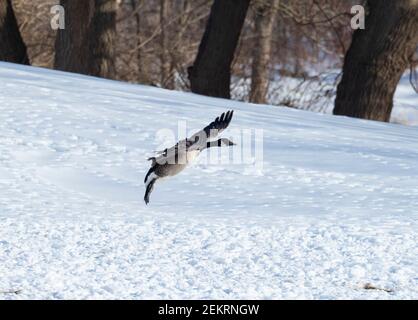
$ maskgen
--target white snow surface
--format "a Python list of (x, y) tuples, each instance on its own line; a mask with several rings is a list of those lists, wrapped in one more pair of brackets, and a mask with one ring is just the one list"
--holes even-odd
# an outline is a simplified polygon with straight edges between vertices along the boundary
[[(255, 105), (53, 71), (0, 62), (0, 299), (305, 299), (418, 299), (418, 128), (348, 118), (277, 107)], [(196, 163), (177, 176), (157, 184), (148, 207), (143, 202), (143, 178), (150, 165), (145, 159), (159, 147), (155, 132), (164, 128), (176, 131), (178, 120), (185, 120), (189, 129), (199, 129), (227, 109), (235, 109), (234, 117), (228, 130), (239, 129), (264, 129), (264, 167), (258, 171), (249, 164), (207, 164), (203, 153)], [(403, 103), (418, 106), (416, 95)], [(367, 283), (383, 290), (363, 289)]]

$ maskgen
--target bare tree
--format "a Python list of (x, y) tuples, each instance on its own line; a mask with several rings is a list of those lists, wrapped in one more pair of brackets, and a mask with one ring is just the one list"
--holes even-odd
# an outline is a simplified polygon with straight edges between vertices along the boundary
[(137, 62), (136, 60), (137, 68), (137, 81), (140, 83), (148, 83), (148, 78), (146, 64), (144, 63), (144, 59), (142, 50), (141, 46), (142, 40), (141, 18), (140, 9), (143, 4), (141, 0), (131, 0), (132, 11), (134, 12), (135, 21), (136, 25), (136, 45), (138, 48), (136, 54)]
[(161, 72), (160, 70), (161, 78), (161, 86), (170, 89), (174, 88), (172, 73), (172, 64), (170, 60), (169, 47), (169, 39), (170, 39), (168, 30), (167, 21), (171, 10), (170, 9), (171, 0), (160, 0), (160, 24), (161, 28), (160, 41), (160, 60)]
[(16, 19), (12, 5), (11, 0), (0, 0), (0, 44), (1, 42), (0, 51), (0, 60), (10, 62), (25, 64), (29, 64), (26, 46), (22, 39), (18, 25)]
[(266, 99), (269, 82), (269, 67), (272, 45), (271, 41), (272, 39), (274, 23), (276, 14), (280, 1), (281, 0), (276, 0), (268, 1), (262, 0), (255, 3), (255, 45), (253, 51), (251, 86), (251, 90), (249, 100), (255, 103), (266, 103)]
[(356, 30), (353, 35), (352, 43), (346, 55), (343, 70), (343, 76), (337, 90), (337, 96), (335, 102), (334, 114), (388, 122), (393, 106), (393, 97), (398, 83), (403, 73), (409, 65), (411, 59), (418, 44), (418, 0), (368, 0), (368, 7), (369, 13), (366, 19), (366, 30)]
[[(120, 80), (183, 90), (190, 90), (187, 67), (194, 63), (210, 13), (214, 1), (202, 0), (167, 0), (170, 10), (161, 10), (162, 0), (115, 0), (118, 4), (116, 23), (117, 35), (114, 42), (116, 73), (110, 77)], [(271, 52), (266, 74), (271, 77), (266, 102), (274, 104), (282, 104), (288, 100), (288, 90), (276, 90), (286, 86), (285, 81), (280, 81), (279, 76), (295, 77), (302, 82), (306, 79), (303, 85), (298, 86), (300, 95), (304, 97), (304, 101), (295, 100), (290, 103), (296, 108), (317, 105), (309, 102), (304, 94), (306, 82), (314, 82), (315, 77), (330, 69), (336, 69), (342, 67), (345, 51), (342, 47), (348, 47), (352, 36), (350, 25), (350, 7), (357, 2), (353, 0), (281, 0), (273, 25), (271, 41)], [(32, 65), (51, 68), (54, 64), (56, 37), (57, 32), (50, 27), (51, 6), (58, 4), (61, 0), (11, 0), (19, 29)], [(231, 65), (231, 96), (235, 99), (248, 101), (250, 96), (253, 58), (255, 49), (259, 47), (259, 36), (255, 29), (256, 21), (256, 10), (249, 10), (245, 19)], [(66, 49), (57, 54), (57, 60), (65, 56), (66, 62), (74, 67), (73, 72), (86, 73), (90, 63), (88, 59), (89, 50), (82, 52), (93, 42), (89, 41), (90, 24), (83, 26), (82, 21), (92, 21), (94, 13), (90, 7), (89, 2), (96, 8), (95, 0), (68, 0), (68, 6), (85, 6), (76, 13), (77, 32), (80, 36), (71, 38)], [(253, 9), (260, 2), (270, 3), (275, 0), (251, 0)], [(74, 10), (66, 10), (67, 30), (69, 30), (69, 19)], [(162, 46), (162, 33), (166, 40)], [(163, 64), (169, 68), (162, 68)]]
[[(150, 0), (132, 0), (128, 2), (121, 2), (120, 8), (118, 12), (117, 27), (118, 35), (116, 44), (117, 50), (117, 79), (160, 86), (165, 88), (185, 90), (189, 88), (189, 82), (187, 78), (187, 68), (195, 58), (195, 53), (200, 42), (199, 35), (204, 28), (204, 22), (210, 11), (210, 5), (207, 0), (178, 0), (174, 1)], [(162, 8), (162, 3), (166, 2), (166, 8)]]
[(108, 78), (114, 78), (116, 73), (115, 66), (115, 48), (116, 26), (116, 22), (117, 0), (95, 0), (95, 7), (94, 12), (90, 26), (89, 39), (89, 50), (90, 54), (89, 61), (90, 66), (88, 74)]
[(231, 65), (244, 21), (246, 16), (250, 0), (214, 0), (209, 18), (198, 52), (195, 62), (188, 70), (191, 87), (192, 92), (205, 95), (217, 97), (230, 98)]
[(116, 12), (117, 4), (116, 0), (61, 0), (61, 5), (63, 5), (66, 11), (66, 28), (58, 31), (55, 47), (56, 51), (55, 58), (55, 68), (61, 70), (109, 78), (115, 77), (115, 52), (114, 45), (116, 30)]
[(61, 0), (60, 3), (65, 9), (65, 29), (58, 30), (55, 46), (55, 68), (60, 70), (88, 74), (88, 55), (89, 57), (87, 35), (89, 31), (89, 26), (94, 8), (94, 0)]

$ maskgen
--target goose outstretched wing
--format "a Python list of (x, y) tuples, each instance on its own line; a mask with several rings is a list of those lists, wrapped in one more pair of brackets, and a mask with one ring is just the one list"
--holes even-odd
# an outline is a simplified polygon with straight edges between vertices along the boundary
[(228, 127), (232, 119), (233, 114), (233, 110), (231, 110), (223, 113), (203, 129), (193, 135), (188, 139), (192, 142), (188, 148), (195, 149), (204, 148), (209, 141), (215, 138), (224, 130)]
[(201, 136), (206, 136), (206, 140), (210, 140), (216, 138), (219, 133), (220, 133), (228, 127), (232, 119), (234, 110), (230, 110), (228, 111), (223, 113), (208, 125), (202, 130), (193, 135), (190, 139), (190, 140), (194, 141), (196, 136), (200, 137)]
[(234, 110), (231, 110), (223, 113), (208, 125), (204, 128), (198, 132), (194, 134), (189, 138), (181, 140), (172, 147), (166, 149), (161, 151), (157, 151), (157, 157), (152, 157), (148, 160), (156, 160), (158, 161), (164, 159), (168, 155), (172, 155), (177, 153), (179, 149), (184, 150), (188, 150), (192, 148), (197, 150), (201, 146), (205, 146), (208, 141), (217, 137), (219, 133), (226, 129), (229, 125), (232, 119), (233, 114)]

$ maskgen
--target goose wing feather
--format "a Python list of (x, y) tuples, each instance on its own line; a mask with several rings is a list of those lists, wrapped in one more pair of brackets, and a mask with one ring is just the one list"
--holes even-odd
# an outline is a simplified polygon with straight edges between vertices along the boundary
[(202, 130), (192, 135), (190, 138), (181, 140), (172, 147), (161, 151), (156, 152), (158, 156), (150, 158), (151, 159), (162, 160), (168, 156), (177, 153), (181, 145), (181, 149), (189, 150), (190, 148), (194, 148), (200, 145), (206, 145), (206, 142), (217, 137), (219, 133), (220, 133), (228, 127), (232, 119), (234, 111), (230, 110), (223, 113), (219, 116)]

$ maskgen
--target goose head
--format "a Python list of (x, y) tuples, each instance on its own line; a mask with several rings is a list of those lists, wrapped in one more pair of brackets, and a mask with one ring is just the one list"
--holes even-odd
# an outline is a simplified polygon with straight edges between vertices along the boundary
[(220, 147), (225, 146), (232, 146), (237, 144), (234, 143), (230, 140), (226, 138), (221, 138), (217, 140), (214, 144)]

